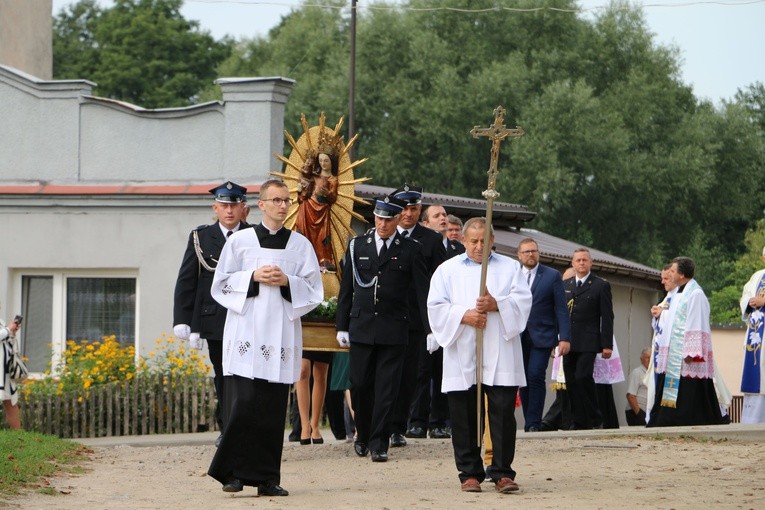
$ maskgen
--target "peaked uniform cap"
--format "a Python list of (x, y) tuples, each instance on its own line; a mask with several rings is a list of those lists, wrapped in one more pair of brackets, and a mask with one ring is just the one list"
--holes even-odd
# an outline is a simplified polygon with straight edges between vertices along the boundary
[(393, 192), (393, 196), (406, 202), (406, 205), (415, 205), (420, 204), (422, 200), (422, 196), (423, 188), (421, 187), (409, 185), (405, 183), (405, 184)]
[(225, 203), (235, 203), (246, 202), (246, 188), (230, 181), (228, 181), (216, 187), (209, 190), (209, 193), (213, 194), (215, 201)]
[(383, 218), (392, 218), (400, 213), (407, 204), (406, 202), (395, 197), (392, 196), (376, 197), (375, 202), (374, 215)]

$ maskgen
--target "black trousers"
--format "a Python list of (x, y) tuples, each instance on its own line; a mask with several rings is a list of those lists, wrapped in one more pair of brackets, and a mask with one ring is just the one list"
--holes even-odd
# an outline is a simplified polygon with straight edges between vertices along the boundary
[(387, 452), (391, 430), (390, 420), (399, 386), (406, 350), (406, 345), (374, 345), (351, 342), (350, 351), (350, 370), (351, 398), (355, 413), (355, 422), (358, 441), (367, 443), (370, 450)]
[(560, 430), (568, 430), (571, 426), (571, 416), (570, 403), (566, 389), (560, 389), (555, 392), (555, 399), (545, 414), (542, 420), (542, 430), (549, 431)]
[(215, 416), (219, 431), (224, 431), (225, 420), (224, 416), (225, 412), (224, 393), (224, 379), (222, 365), (222, 340), (212, 340), (208, 339), (207, 342), (210, 360), (213, 367), (214, 377), (214, 385), (217, 399), (215, 411)]
[(449, 416), (447, 395), (441, 392), (441, 388), (443, 368), (443, 349), (439, 348), (432, 354), (425, 351), (421, 354), (415, 389), (412, 401), (409, 423), (409, 427), (421, 427), (426, 430), (446, 427)]
[(224, 484), (233, 478), (240, 479), (244, 485), (256, 486), (266, 482), (280, 483), (280, 472), (283, 444), (284, 427), (289, 389), (289, 384), (271, 383), (261, 379), (252, 379), (236, 376), (227, 376), (225, 385), (226, 397), (226, 425), (220, 446), (216, 450), (207, 474)]
[(630, 426), (646, 426), (646, 415), (644, 410), (640, 409), (637, 414), (632, 411), (632, 409), (626, 409), (625, 413), (627, 424)]
[[(481, 445), (477, 440), (477, 398), (476, 385), (465, 391), (454, 391), (447, 393), (452, 427), (452, 442), (456, 464), (461, 482), (471, 477), (476, 478), (481, 482), (487, 477), (495, 481), (503, 477), (515, 479), (516, 473), (511, 466), (514, 459), (516, 441), (517, 425), (515, 417), (515, 406), (518, 387), (496, 386), (482, 385), (482, 391), (488, 401), (488, 417), (493, 450), (492, 464), (484, 470), (483, 460), (481, 456)], [(482, 406), (485, 399), (481, 398)]]
[(593, 377), (593, 371), (596, 352), (569, 352), (563, 359), (563, 365), (572, 416), (572, 429), (593, 429), (602, 425), (602, 418), (598, 406), (596, 386)]
[(397, 390), (397, 395), (391, 419), (391, 433), (398, 433), (403, 434), (406, 432), (413, 401), (414, 392), (417, 382), (417, 377), (420, 359), (423, 354), (427, 354), (426, 345), (426, 333), (423, 331), (410, 331), (403, 364), (402, 373)]

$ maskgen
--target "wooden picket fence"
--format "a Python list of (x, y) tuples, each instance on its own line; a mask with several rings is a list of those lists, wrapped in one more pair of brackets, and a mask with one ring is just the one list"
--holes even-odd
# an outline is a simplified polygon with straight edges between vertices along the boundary
[(93, 386), (88, 391), (82, 390), (63, 395), (30, 395), (19, 399), (22, 426), (26, 430), (67, 438), (103, 437), (154, 434), (199, 432), (217, 429), (215, 414), (216, 397), (212, 378), (203, 376), (179, 376), (152, 374), (137, 377), (130, 381)]

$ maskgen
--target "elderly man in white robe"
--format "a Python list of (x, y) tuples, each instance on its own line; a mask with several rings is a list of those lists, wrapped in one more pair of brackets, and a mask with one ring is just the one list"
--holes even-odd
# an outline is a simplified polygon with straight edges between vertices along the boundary
[[(517, 491), (516, 473), (511, 466), (514, 459), (516, 434), (515, 404), (518, 387), (526, 385), (520, 334), (525, 329), (532, 302), (532, 294), (523, 276), (520, 264), (511, 258), (489, 251), (485, 295), (481, 296), (479, 290), (483, 249), (491, 250), (494, 239), (492, 228), (489, 247), (484, 245), (485, 218), (472, 218), (465, 224), (463, 231), (466, 253), (450, 259), (440, 265), (432, 277), (428, 300), (428, 314), (436, 345), (428, 345), (430, 351), (443, 346), (443, 375), (441, 391), (447, 393), (452, 424), (452, 443), (462, 491), (481, 492), (480, 483), (488, 476), (494, 483), (497, 491), (504, 494)], [(488, 416), (493, 447), (493, 460), (485, 470), (481, 453), (481, 444), (477, 442), (476, 332), (483, 329), (482, 389), (488, 403)]]
[(225, 426), (221, 443), (207, 473), (222, 483), (224, 492), (240, 492), (245, 485), (258, 487), (258, 495), (287, 496), (289, 492), (280, 486), (280, 470), (289, 386), (299, 379), (302, 354), (302, 338), (300, 317), (316, 307), (323, 300), (323, 289), (319, 266), (311, 244), (304, 236), (282, 227), (291, 202), (288, 187), (281, 181), (273, 179), (261, 185), (258, 206), (263, 215), (262, 224), (235, 232), (226, 242), (214, 276), (211, 295), (228, 310), (223, 337), (223, 369), (225, 380)]

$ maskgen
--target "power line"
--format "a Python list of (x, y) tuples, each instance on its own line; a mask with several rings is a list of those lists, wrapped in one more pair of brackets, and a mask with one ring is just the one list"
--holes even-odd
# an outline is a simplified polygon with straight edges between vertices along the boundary
[[(476, 9), (441, 6), (427, 7), (417, 7), (394, 5), (381, 5), (373, 4), (356, 6), (356, 10), (363, 10), (427, 12), (445, 11), (466, 14), (476, 14), (501, 11), (512, 12), (536, 12), (547, 11), (569, 13), (583, 13), (608, 9), (612, 4), (605, 3), (601, 5), (569, 9), (544, 6), (524, 8), (498, 6)], [(234, 4), (254, 6), (268, 6), (300, 8), (304, 7), (341, 10), (347, 9), (348, 5), (338, 6), (323, 4), (314, 4), (298, 2), (249, 0), (184, 0), (189, 3), (226, 4)], [(730, 7), (745, 6), (765, 3), (765, 0), (733, 0), (729, 1), (711, 0), (700, 0), (680, 3), (639, 3), (631, 4), (627, 7), (656, 8), (684, 8), (708, 5)]]

